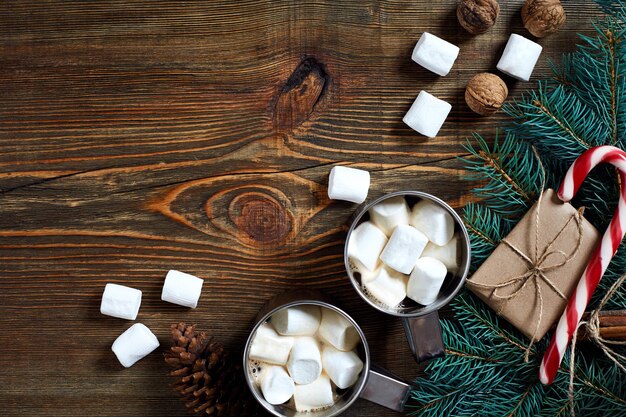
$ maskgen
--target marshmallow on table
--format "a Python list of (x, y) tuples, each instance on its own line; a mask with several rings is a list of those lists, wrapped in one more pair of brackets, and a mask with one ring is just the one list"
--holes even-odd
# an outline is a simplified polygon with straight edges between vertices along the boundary
[(340, 314), (328, 308), (324, 308), (322, 311), (322, 319), (319, 330), (319, 337), (324, 341), (335, 347), (337, 349), (345, 351), (354, 349), (360, 340), (360, 336), (352, 323)]
[(437, 298), (442, 285), (445, 279), (447, 272), (445, 265), (440, 261), (434, 258), (427, 257), (423, 257), (418, 260), (412, 273), (411, 273), (407, 288), (407, 296), (421, 305), (428, 305), (433, 303)]
[(326, 374), (322, 374), (314, 381), (306, 385), (296, 385), (294, 392), (294, 401), (297, 412), (306, 412), (328, 407), (334, 404), (334, 395), (330, 380)]
[(276, 405), (285, 403), (293, 396), (294, 390), (294, 382), (285, 369), (281, 366), (269, 366), (263, 368), (260, 386), (261, 391), (266, 401), (271, 404)]
[(413, 208), (411, 215), (410, 224), (423, 233), (429, 240), (437, 245), (443, 246), (451, 240), (454, 234), (454, 220), (452, 216), (445, 208), (430, 201), (424, 199), (417, 203)]
[(323, 349), (322, 354), (322, 361), (324, 370), (329, 376), (333, 383), (340, 389), (346, 389), (353, 385), (357, 380), (363, 368), (363, 363), (357, 354), (353, 351), (344, 351), (338, 350), (331, 346), (326, 345)]
[(403, 118), (403, 122), (419, 133), (430, 138), (435, 138), (446, 119), (451, 109), (451, 105), (445, 101), (437, 98), (423, 90), (422, 90), (417, 97), (409, 110)]
[(303, 336), (295, 339), (287, 364), (287, 368), (295, 383), (303, 385), (309, 384), (316, 380), (320, 375), (322, 371), (321, 357), (318, 343), (313, 337)]
[(397, 226), (384, 249), (380, 257), (384, 264), (397, 271), (407, 274), (411, 272), (415, 263), (421, 254), (428, 242), (428, 238), (420, 231), (414, 227), (409, 225), (401, 225)]
[(114, 342), (112, 346), (112, 350), (121, 364), (127, 368), (146, 356), (153, 351), (159, 346), (159, 342), (155, 335), (151, 332), (149, 328), (140, 323), (136, 323), (119, 336)]
[(522, 36), (515, 34), (511, 34), (503, 53), (497, 65), (497, 69), (519, 80), (528, 81), (530, 78), (534, 68), (542, 51), (542, 46)]
[(102, 297), (100, 309), (101, 314), (129, 320), (135, 320), (139, 311), (141, 302), (142, 294), (140, 290), (116, 284), (108, 283), (105, 287)]
[(202, 290), (203, 280), (195, 276), (171, 269), (166, 276), (162, 291), (161, 298), (164, 301), (191, 308), (196, 308)]
[(278, 365), (284, 365), (287, 363), (294, 341), (293, 337), (282, 336), (278, 335), (272, 326), (267, 323), (265, 323), (258, 327), (250, 346), (249, 353), (249, 358), (251, 359)]
[(410, 211), (407, 202), (403, 196), (396, 196), (386, 199), (369, 209), (370, 220), (388, 236), (392, 234), (394, 229), (400, 224), (408, 224)]
[(300, 335), (312, 335), (316, 333), (320, 324), (321, 314), (320, 307), (315, 305), (301, 305), (283, 309), (273, 314), (270, 320), (275, 329), (279, 334), (291, 336)]
[(328, 193), (329, 199), (344, 200), (360, 204), (364, 202), (367, 197), (370, 184), (370, 175), (367, 171), (341, 166), (336, 166), (331, 169), (329, 177)]
[(363, 284), (366, 291), (379, 301), (387, 306), (394, 307), (404, 300), (406, 296), (407, 280), (406, 276), (399, 272), (383, 266), (379, 269), (375, 278)]
[(427, 32), (424, 32), (417, 43), (412, 54), (412, 60), (423, 67), (441, 76), (446, 76), (451, 69), (460, 51), (458, 47), (438, 37)]
[(422, 253), (422, 257), (430, 257), (435, 258), (442, 262), (450, 273), (455, 274), (458, 272), (458, 268), (459, 240), (458, 235), (455, 234), (453, 238), (444, 246), (439, 246), (432, 243), (428, 244)]
[(354, 229), (350, 236), (348, 244), (348, 257), (356, 261), (371, 271), (375, 270), (378, 264), (378, 259), (383, 249), (387, 243), (387, 236), (371, 222), (367, 221), (362, 223)]

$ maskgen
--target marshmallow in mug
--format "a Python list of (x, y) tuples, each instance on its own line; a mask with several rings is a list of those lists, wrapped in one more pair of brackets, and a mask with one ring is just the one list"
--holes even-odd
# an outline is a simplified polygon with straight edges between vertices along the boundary
[(403, 118), (403, 122), (419, 133), (430, 138), (436, 137), (451, 110), (452, 106), (445, 101), (437, 98), (423, 90), (422, 89), (407, 113)]
[(263, 323), (257, 330), (250, 346), (249, 355), (250, 359), (278, 365), (286, 365), (292, 348), (294, 344), (294, 337), (280, 336), (269, 323)]
[(410, 220), (410, 224), (424, 234), (429, 240), (437, 245), (442, 246), (448, 243), (453, 238), (455, 225), (454, 220), (450, 213), (443, 207), (425, 199), (420, 201), (413, 207)]
[(294, 396), (294, 401), (297, 412), (304, 412), (311, 411), (328, 407), (334, 405), (334, 394), (329, 377), (325, 374), (321, 374), (316, 380), (311, 383), (304, 385), (295, 385)]
[(141, 305), (142, 293), (140, 290), (118, 284), (108, 283), (105, 287), (102, 297), (100, 309), (101, 314), (129, 320), (135, 320)]
[(425, 31), (421, 36), (414, 49), (412, 55), (412, 60), (423, 67), (441, 76), (446, 76), (451, 69), (459, 53), (460, 49), (456, 46), (438, 37)]
[(379, 262), (379, 257), (388, 241), (387, 236), (371, 222), (367, 221), (362, 223), (353, 230), (348, 243), (348, 257), (371, 271), (375, 270)]
[(140, 323), (136, 323), (120, 335), (114, 342), (112, 346), (112, 350), (121, 364), (127, 368), (146, 356), (153, 351), (159, 346), (159, 342), (155, 335), (151, 332), (149, 328)]
[(401, 225), (397, 226), (381, 254), (380, 258), (384, 264), (393, 269), (404, 274), (409, 274), (412, 270), (415, 264), (428, 242), (428, 238), (420, 231), (414, 227), (409, 225)]
[(281, 335), (290, 336), (314, 335), (317, 331), (320, 324), (321, 316), (321, 312), (319, 307), (314, 305), (302, 305), (283, 309), (273, 314), (270, 320), (276, 331)]
[(336, 166), (331, 169), (329, 176), (328, 191), (328, 195), (330, 199), (343, 200), (359, 204), (364, 202), (367, 197), (370, 184), (370, 176), (369, 172), (363, 170), (341, 166)]
[(442, 285), (445, 279), (447, 272), (445, 265), (440, 261), (434, 258), (426, 257), (422, 257), (417, 262), (408, 282), (407, 291), (407, 296), (418, 303), (425, 306), (433, 303), (437, 298)]
[(166, 276), (162, 291), (161, 298), (164, 301), (190, 308), (196, 308), (202, 290), (203, 280), (199, 278), (189, 274), (174, 270), (170, 270)]
[(503, 53), (497, 65), (497, 69), (508, 75), (522, 81), (529, 81), (534, 68), (542, 51), (542, 46), (522, 36), (515, 34), (511, 34)]
[(362, 282), (365, 289), (369, 294), (382, 303), (388, 306), (393, 307), (397, 306), (406, 296), (407, 280), (406, 275), (385, 266), (381, 266), (374, 277)]
[(324, 341), (337, 349), (344, 351), (348, 351), (354, 349), (360, 340), (360, 337), (352, 323), (343, 316), (336, 312), (330, 309), (324, 308), (322, 311), (322, 318), (319, 330), (319, 337)]
[(369, 211), (370, 219), (372, 223), (382, 230), (386, 236), (391, 236), (391, 235), (396, 227), (401, 224), (409, 224), (410, 211), (407, 203), (404, 197), (400, 195), (388, 198), (370, 208)]
[(276, 405), (285, 403), (293, 396), (295, 387), (293, 380), (287, 372), (282, 366), (271, 366), (264, 367), (262, 372), (260, 386), (261, 391), (266, 401), (271, 404)]
[(422, 253), (422, 257), (430, 257), (435, 258), (442, 262), (450, 273), (455, 274), (458, 272), (459, 266), (459, 248), (460, 242), (457, 234), (455, 234), (451, 240), (445, 245), (441, 246), (436, 245), (431, 242), (428, 244)]
[(322, 371), (322, 365), (319, 345), (316, 339), (308, 336), (296, 337), (287, 362), (287, 368), (291, 376), (296, 384), (305, 385), (314, 382), (320, 375)]
[(356, 383), (363, 368), (363, 362), (354, 351), (345, 351), (339, 350), (329, 345), (325, 345), (322, 351), (322, 361), (324, 370), (329, 376), (333, 383), (340, 389), (344, 389), (348, 388)]

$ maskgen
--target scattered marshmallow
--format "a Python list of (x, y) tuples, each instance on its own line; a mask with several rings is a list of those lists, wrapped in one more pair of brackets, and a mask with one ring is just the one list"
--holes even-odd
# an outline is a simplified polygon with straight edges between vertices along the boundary
[(428, 244), (422, 253), (422, 257), (430, 257), (435, 258), (442, 262), (450, 273), (455, 274), (458, 272), (459, 266), (459, 262), (458, 258), (459, 252), (459, 240), (458, 235), (455, 234), (453, 238), (444, 246), (439, 246), (432, 243)]
[(323, 347), (322, 356), (322, 361), (324, 370), (329, 376), (333, 383), (340, 389), (346, 389), (353, 385), (357, 380), (363, 368), (363, 363), (357, 354), (353, 351), (344, 351), (338, 350), (331, 346), (327, 345)]
[(295, 386), (293, 380), (282, 366), (268, 366), (263, 369), (260, 386), (261, 391), (266, 401), (271, 404), (276, 405), (285, 403), (293, 396)]
[(202, 290), (203, 280), (195, 276), (171, 269), (166, 276), (162, 291), (161, 298), (164, 301), (191, 308), (196, 308)]
[(413, 271), (410, 276), (407, 289), (407, 296), (421, 305), (428, 305), (433, 303), (437, 298), (442, 285), (445, 279), (447, 272), (445, 265), (440, 261), (434, 258), (426, 257), (422, 257), (417, 262)]
[(348, 256), (362, 265), (367, 269), (371, 271), (375, 270), (378, 264), (379, 257), (388, 240), (386, 235), (377, 227), (371, 222), (367, 221), (362, 223), (353, 230), (348, 243)]
[(528, 81), (530, 78), (534, 68), (542, 51), (542, 46), (522, 36), (515, 34), (511, 34), (503, 53), (497, 65), (497, 69), (519, 80)]
[(329, 177), (328, 193), (329, 199), (344, 200), (360, 204), (364, 202), (367, 197), (370, 184), (370, 175), (368, 171), (341, 166), (336, 166), (331, 169)]
[(414, 49), (412, 55), (412, 60), (423, 67), (441, 76), (446, 76), (451, 69), (460, 51), (459, 47), (448, 42), (425, 31), (421, 36)]
[(296, 385), (294, 392), (294, 401), (297, 412), (306, 412), (328, 407), (334, 404), (334, 399), (333, 390), (329, 378), (326, 374), (322, 374), (314, 381), (306, 385)]
[(315, 381), (320, 375), (322, 371), (322, 366), (320, 352), (318, 343), (313, 337), (304, 336), (296, 338), (287, 362), (287, 368), (295, 383), (303, 385), (309, 384)]
[(127, 368), (146, 356), (153, 351), (159, 346), (159, 342), (155, 335), (151, 332), (149, 328), (140, 323), (136, 323), (120, 335), (114, 342), (112, 346), (112, 350), (121, 364)]
[(267, 323), (265, 323), (258, 327), (250, 346), (249, 353), (249, 358), (251, 359), (278, 365), (286, 365), (292, 348), (294, 344), (294, 337), (279, 336), (272, 326)]
[(423, 90), (422, 90), (417, 97), (411, 107), (403, 118), (403, 122), (419, 133), (430, 138), (436, 137), (451, 110), (452, 106), (445, 101), (437, 98)]
[(394, 196), (383, 201), (375, 205), (369, 210), (370, 220), (388, 236), (392, 234), (394, 229), (400, 224), (408, 224), (410, 211), (407, 202), (403, 196)]
[(363, 284), (368, 293), (382, 303), (388, 306), (392, 307), (396, 306), (406, 298), (407, 277), (401, 273), (386, 267), (381, 267), (378, 271), (378, 273), (374, 279)]
[(425, 247), (428, 242), (428, 238), (420, 231), (414, 227), (409, 225), (400, 225), (397, 226), (384, 249), (380, 257), (384, 264), (397, 271), (406, 274), (410, 273)]
[(313, 305), (300, 305), (292, 307), (285, 308), (273, 314), (271, 318), (271, 322), (277, 332), (282, 335), (292, 336), (301, 335), (312, 335), (316, 333), (320, 324), (321, 314), (319, 306)]
[(105, 287), (102, 297), (100, 309), (101, 314), (123, 319), (132, 320), (136, 319), (141, 303), (142, 293), (140, 290), (112, 283), (108, 283)]
[(324, 341), (335, 347), (337, 349), (344, 351), (346, 351), (354, 349), (360, 340), (360, 336), (352, 323), (340, 314), (330, 309), (326, 308), (322, 310), (322, 319), (319, 330), (319, 337)]
[(414, 205), (411, 215), (410, 224), (423, 233), (429, 240), (437, 245), (442, 246), (448, 243), (453, 238), (455, 224), (452, 216), (445, 208), (428, 200), (424, 199)]

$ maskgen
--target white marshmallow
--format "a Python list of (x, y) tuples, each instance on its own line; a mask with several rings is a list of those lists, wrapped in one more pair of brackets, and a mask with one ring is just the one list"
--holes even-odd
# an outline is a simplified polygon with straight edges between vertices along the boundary
[(414, 227), (409, 225), (400, 225), (397, 226), (384, 249), (380, 257), (384, 264), (397, 271), (407, 274), (411, 272), (415, 263), (420, 256), (425, 247), (428, 242), (428, 238), (420, 231)]
[(392, 307), (396, 306), (406, 298), (407, 277), (401, 273), (386, 267), (381, 267), (378, 271), (378, 273), (374, 279), (363, 284), (365, 288), (375, 299), (388, 306)]
[(346, 351), (354, 349), (360, 340), (360, 337), (357, 331), (351, 322), (338, 313), (330, 309), (324, 308), (322, 311), (322, 319), (318, 334), (322, 340), (340, 350)]
[(331, 406), (334, 402), (334, 396), (332, 387), (329, 378), (326, 374), (322, 374), (312, 383), (305, 385), (296, 385), (294, 392), (294, 401), (297, 412), (304, 412), (316, 410)]
[(323, 347), (322, 358), (323, 368), (335, 385), (340, 389), (346, 389), (353, 385), (357, 380), (363, 368), (363, 363), (357, 354), (353, 351), (347, 352), (335, 349), (334, 347), (327, 345)]
[(159, 346), (159, 342), (155, 335), (151, 332), (149, 328), (140, 323), (136, 323), (119, 336), (114, 342), (112, 346), (112, 350), (121, 364), (127, 368), (146, 356), (153, 351)]
[(316, 333), (320, 324), (321, 314), (319, 306), (313, 305), (301, 305), (283, 309), (273, 314), (270, 320), (275, 329), (279, 334), (288, 336), (305, 335), (312, 335)]
[(278, 365), (284, 365), (287, 363), (295, 338), (278, 335), (272, 326), (267, 323), (265, 323), (258, 327), (250, 346), (249, 353), (249, 358), (251, 359)]
[(430, 201), (424, 199), (417, 203), (413, 208), (411, 215), (410, 224), (423, 233), (429, 240), (437, 245), (443, 246), (451, 240), (454, 234), (454, 220), (451, 214), (444, 208)]
[(102, 297), (100, 309), (101, 314), (129, 320), (135, 320), (141, 305), (142, 292), (140, 290), (112, 283), (108, 283), (105, 287)]
[(370, 184), (370, 175), (367, 171), (341, 166), (336, 166), (331, 169), (329, 177), (328, 193), (329, 199), (344, 200), (360, 204), (364, 202), (367, 197)]
[(542, 51), (542, 46), (522, 36), (515, 34), (511, 34), (503, 53), (497, 65), (497, 69), (519, 80), (528, 81), (530, 78), (534, 68)]
[(321, 357), (318, 342), (312, 337), (305, 336), (296, 338), (287, 363), (287, 368), (295, 383), (303, 385), (309, 384), (316, 380), (320, 375), (322, 371)]
[(370, 220), (388, 236), (390, 236), (397, 225), (402, 224), (408, 224), (410, 211), (407, 202), (403, 196), (397, 196), (386, 199), (369, 209)]
[(191, 308), (196, 308), (202, 290), (203, 280), (195, 276), (171, 269), (166, 276), (162, 291), (161, 298), (164, 301)]
[(348, 243), (348, 256), (362, 265), (366, 268), (371, 271), (375, 270), (378, 264), (380, 254), (387, 243), (387, 236), (371, 222), (367, 221), (362, 223), (353, 230)]
[(423, 67), (440, 76), (446, 76), (451, 69), (459, 53), (460, 49), (456, 46), (438, 37), (425, 31), (421, 36), (414, 49), (412, 55), (412, 60)]
[(271, 404), (276, 405), (285, 403), (293, 396), (295, 386), (293, 380), (282, 366), (268, 366), (263, 368), (260, 386), (261, 391), (266, 401)]
[(432, 304), (437, 298), (442, 285), (445, 279), (447, 272), (445, 265), (440, 261), (434, 258), (426, 257), (422, 257), (417, 262), (408, 282), (407, 292), (407, 296), (418, 303), (424, 305)]
[(452, 106), (445, 101), (437, 98), (423, 90), (422, 90), (417, 97), (411, 107), (403, 118), (403, 122), (419, 133), (430, 138), (436, 137), (451, 110)]
[(453, 238), (445, 246), (439, 246), (432, 243), (428, 244), (422, 253), (422, 257), (430, 257), (435, 258), (442, 262), (450, 273), (455, 274), (458, 272), (459, 266), (459, 262), (458, 258), (459, 252), (459, 240), (458, 235), (455, 234)]
[(360, 267), (356, 270), (360, 273), (361, 277), (361, 283), (364, 284), (370, 282), (374, 280), (378, 274), (380, 268), (375, 269), (377, 270), (371, 271), (369, 270), (364, 267)]

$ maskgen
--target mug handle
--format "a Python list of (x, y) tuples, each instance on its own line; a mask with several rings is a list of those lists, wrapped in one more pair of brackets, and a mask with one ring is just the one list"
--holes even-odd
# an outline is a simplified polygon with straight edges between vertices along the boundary
[(368, 379), (366, 384), (360, 395), (361, 398), (377, 404), (392, 410), (400, 412), (404, 411), (405, 406), (410, 394), (411, 385), (403, 381), (388, 371), (374, 364), (373, 363), (368, 373)]
[(439, 318), (437, 310), (420, 317), (410, 318), (403, 318), (402, 321), (410, 348), (417, 362), (421, 362), (438, 357), (444, 356), (445, 352), (445, 348), (443, 343), (441, 326)]

